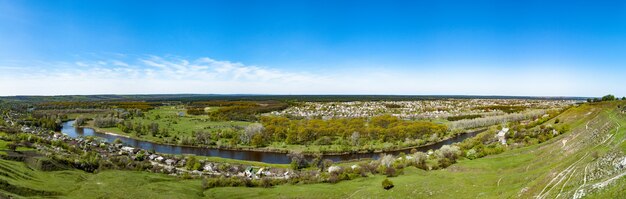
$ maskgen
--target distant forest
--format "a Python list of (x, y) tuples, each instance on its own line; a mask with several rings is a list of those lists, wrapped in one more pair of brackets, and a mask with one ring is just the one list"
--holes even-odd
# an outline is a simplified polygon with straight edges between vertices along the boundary
[(548, 99), (559, 100), (586, 100), (588, 97), (543, 97), (521, 96), (483, 96), (461, 95), (242, 95), (197, 94), (156, 94), (154, 95), (75, 95), (53, 96), (12, 96), (0, 97), (0, 101), (9, 102), (30, 102), (35, 103), (39, 102), (96, 101), (146, 101), (150, 102), (165, 101), (175, 101), (190, 102), (216, 100), (235, 101), (257, 101), (276, 100), (288, 102), (291, 101), (296, 102), (301, 101), (318, 102), (341, 101), (405, 101), (426, 100), (449, 99), (540, 99), (544, 100)]

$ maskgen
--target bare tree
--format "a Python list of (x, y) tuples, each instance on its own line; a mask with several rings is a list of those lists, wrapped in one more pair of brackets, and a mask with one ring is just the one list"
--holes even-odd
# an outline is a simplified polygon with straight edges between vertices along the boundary
[(262, 124), (255, 123), (255, 124), (248, 125), (244, 130), (240, 137), (241, 142), (245, 144), (249, 144), (253, 136), (257, 134), (262, 132), (264, 128), (262, 125)]
[(351, 138), (352, 144), (356, 146), (356, 145), (360, 145), (359, 144), (360, 133), (356, 131), (352, 133)]
[(518, 121), (525, 120), (538, 117), (543, 115), (548, 112), (545, 110), (532, 110), (522, 113), (516, 113), (494, 116), (493, 117), (479, 118), (462, 120), (451, 122), (449, 125), (450, 129), (457, 129), (474, 128), (488, 126), (511, 121)]

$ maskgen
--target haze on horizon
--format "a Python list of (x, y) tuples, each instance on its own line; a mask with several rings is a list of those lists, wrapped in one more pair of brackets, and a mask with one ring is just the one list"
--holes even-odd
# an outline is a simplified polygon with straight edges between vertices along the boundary
[(625, 1), (510, 1), (301, 1), (185, 1), (176, 3), (145, 1), (22, 1), (0, 0), (0, 96), (19, 95), (120, 94), (208, 93), (225, 94), (388, 94), (411, 95), (503, 95), (526, 96), (601, 96), (610, 93), (620, 97), (626, 95), (626, 7)]

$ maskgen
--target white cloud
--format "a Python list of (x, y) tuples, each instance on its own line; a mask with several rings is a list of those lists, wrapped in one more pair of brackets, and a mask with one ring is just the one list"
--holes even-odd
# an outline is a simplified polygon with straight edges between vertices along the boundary
[[(113, 60), (109, 61), (101, 60), (81, 60), (70, 63), (62, 62), (39, 63), (39, 68), (22, 67), (23, 71), (16, 71), (0, 74), (0, 95), (25, 95), (32, 94), (55, 95), (65, 94), (134, 93), (267, 93), (286, 92), (292, 89), (298, 89), (296, 85), (307, 85), (325, 77), (299, 72), (288, 72), (264, 67), (245, 65), (241, 63), (215, 60), (207, 57), (192, 60), (168, 57), (149, 56), (127, 61)], [(21, 82), (18, 84), (11, 84), (7, 82)], [(39, 69), (46, 67), (46, 71)], [(11, 67), (19, 69), (21, 67)]]
[(550, 71), (540, 67), (516, 67), (512, 69), (472, 70), (481, 67), (437, 67), (427, 70), (387, 70), (383, 67), (358, 68), (348, 71), (339, 69), (325, 73), (301, 71), (289, 71), (203, 57), (195, 59), (188, 59), (177, 57), (147, 56), (122, 58), (118, 56), (112, 59), (99, 57), (91, 60), (86, 59), (69, 62), (0, 63), (0, 95), (55, 95), (78, 94), (144, 94), (167, 93), (208, 93), (231, 94), (422, 94), (489, 95), (575, 96), (598, 96), (604, 94), (625, 91), (616, 83), (603, 83), (603, 87), (593, 86), (601, 83), (591, 84), (583, 80), (589, 75), (558, 71)]

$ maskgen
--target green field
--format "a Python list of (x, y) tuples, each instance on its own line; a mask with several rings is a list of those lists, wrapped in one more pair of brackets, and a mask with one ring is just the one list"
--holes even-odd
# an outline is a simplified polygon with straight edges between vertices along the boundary
[[(244, 127), (251, 123), (250, 122), (238, 121), (213, 121), (206, 115), (188, 115), (183, 107), (171, 106), (161, 106), (149, 111), (145, 112), (143, 117), (136, 117), (128, 121), (135, 123), (139, 123), (146, 125), (153, 123), (157, 123), (160, 129), (167, 129), (170, 135), (169, 137), (155, 137), (150, 134), (142, 135), (139, 138), (136, 134), (130, 133), (125, 133), (117, 127), (107, 128), (97, 128), (90, 124), (88, 126), (96, 129), (100, 131), (108, 132), (159, 143), (163, 143), (165, 140), (172, 139), (175, 135), (179, 138), (186, 137), (192, 137), (192, 133), (198, 131), (203, 131), (212, 132), (216, 130), (237, 127)], [(179, 116), (178, 113), (184, 113), (183, 116)]]

